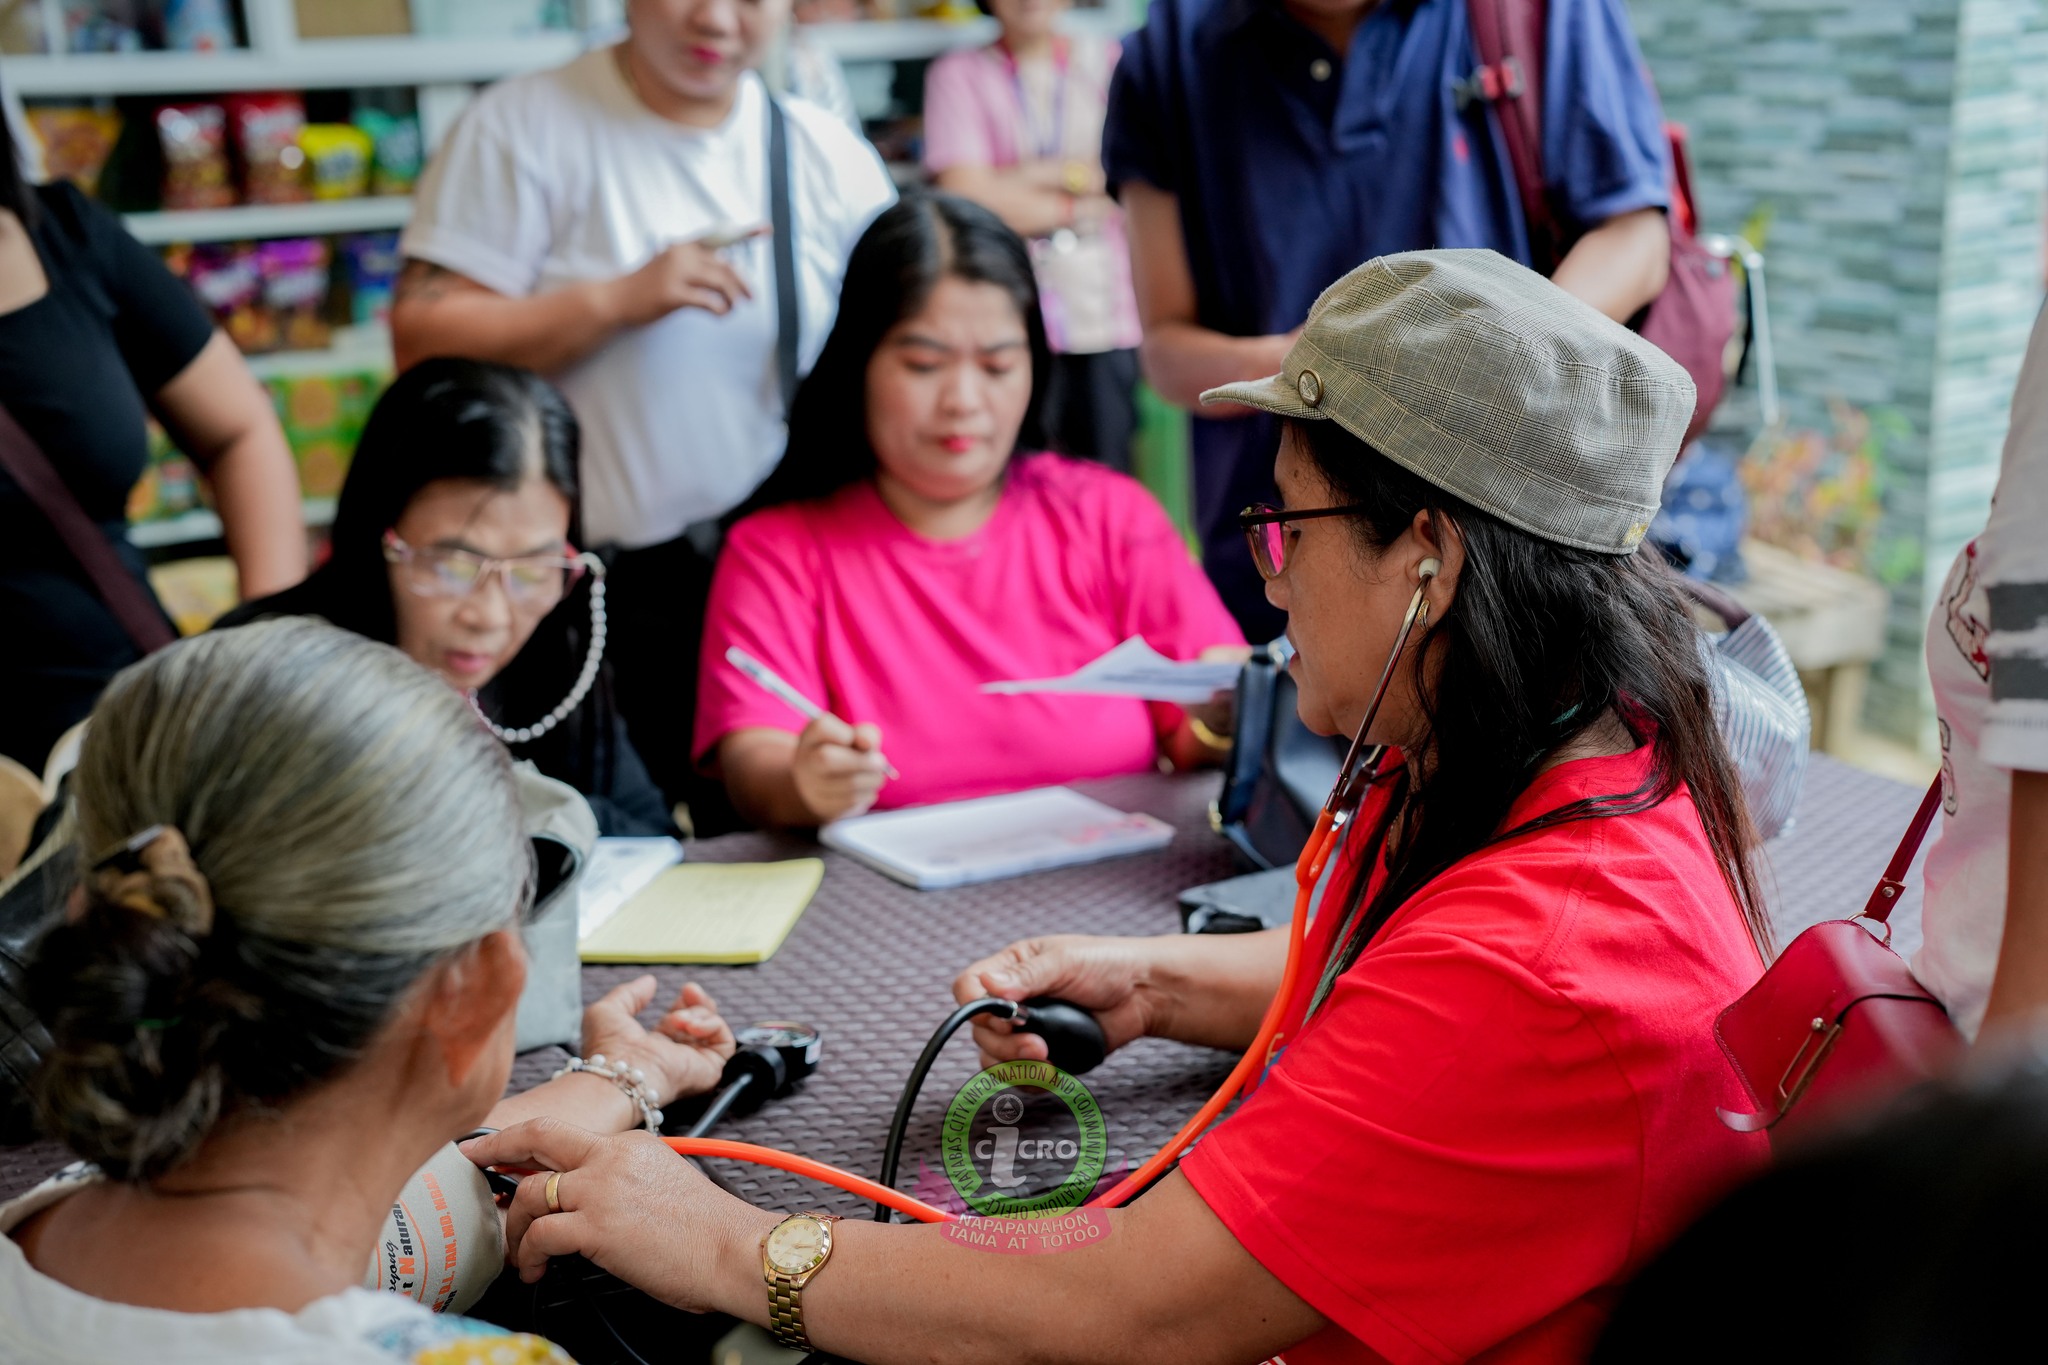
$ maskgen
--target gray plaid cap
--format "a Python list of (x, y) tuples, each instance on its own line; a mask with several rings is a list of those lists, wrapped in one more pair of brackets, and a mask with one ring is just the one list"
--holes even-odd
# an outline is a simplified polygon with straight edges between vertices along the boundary
[(1488, 250), (1432, 250), (1381, 256), (1348, 273), (1317, 300), (1279, 375), (1210, 389), (1202, 402), (1233, 402), (1299, 420), (1330, 420), (1415, 474), (1525, 532), (1576, 548), (1614, 554), (1634, 552), (1659, 505), (1662, 486), (1695, 409), (1695, 387), (1682, 367), (1655, 346), (1525, 267)]

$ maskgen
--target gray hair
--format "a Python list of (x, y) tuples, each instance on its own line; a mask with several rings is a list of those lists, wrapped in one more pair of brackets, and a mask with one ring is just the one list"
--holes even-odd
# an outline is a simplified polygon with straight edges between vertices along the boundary
[[(114, 1178), (149, 1179), (188, 1158), (225, 1114), (281, 1102), (358, 1058), (416, 981), (443, 956), (515, 922), (532, 869), (508, 757), (451, 688), (392, 648), (307, 618), (283, 618), (182, 641), (118, 675), (94, 710), (73, 784), (85, 910), (45, 938), (30, 980), (33, 999), (55, 1042), (36, 1087), (46, 1126)], [(90, 866), (157, 825), (183, 836), (170, 854), (94, 876)]]

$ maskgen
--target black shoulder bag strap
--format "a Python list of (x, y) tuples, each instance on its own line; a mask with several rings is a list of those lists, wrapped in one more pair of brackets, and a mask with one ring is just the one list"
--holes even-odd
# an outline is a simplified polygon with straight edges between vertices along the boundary
[(796, 267), (797, 241), (792, 197), (786, 112), (777, 98), (769, 92), (769, 186), (777, 313), (776, 357), (785, 418), (790, 410), (797, 386), (800, 337), (799, 285)]
[(103, 531), (85, 511), (45, 452), (4, 407), (0, 407), (0, 465), (45, 517), (139, 652), (146, 655), (172, 642), (176, 635), (148, 589), (123, 565)]

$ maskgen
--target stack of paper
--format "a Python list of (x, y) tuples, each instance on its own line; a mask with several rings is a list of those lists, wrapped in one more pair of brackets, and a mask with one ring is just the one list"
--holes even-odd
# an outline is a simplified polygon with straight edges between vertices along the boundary
[(888, 876), (920, 889), (935, 889), (969, 884), (1155, 850), (1171, 842), (1174, 828), (1147, 814), (1126, 814), (1064, 787), (1056, 787), (876, 814), (835, 822), (819, 832), (822, 843), (863, 861)]
[(767, 960), (780, 946), (814, 896), (823, 876), (823, 862), (815, 857), (768, 864), (686, 864), (669, 868), (636, 894), (579, 945), (583, 962), (616, 963), (757, 963)]

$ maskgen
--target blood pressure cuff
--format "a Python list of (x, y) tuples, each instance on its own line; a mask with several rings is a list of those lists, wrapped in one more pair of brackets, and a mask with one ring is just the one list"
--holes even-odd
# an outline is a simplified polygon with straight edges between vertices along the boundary
[(399, 1293), (437, 1312), (461, 1313), (480, 1299), (504, 1266), (503, 1222), (483, 1173), (450, 1142), (410, 1180), (393, 1205), (362, 1284), (368, 1289)]

